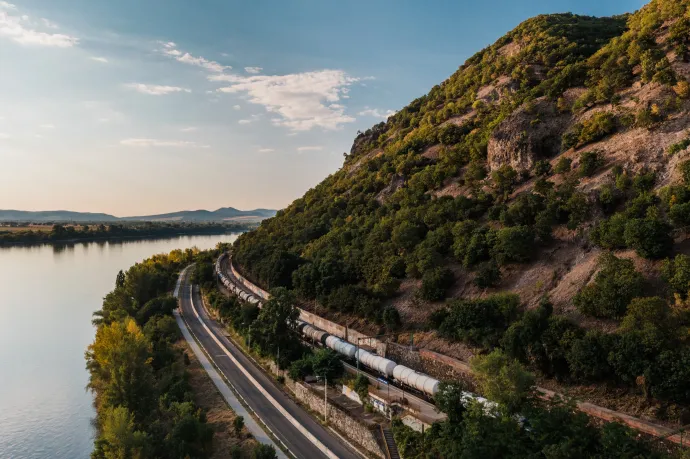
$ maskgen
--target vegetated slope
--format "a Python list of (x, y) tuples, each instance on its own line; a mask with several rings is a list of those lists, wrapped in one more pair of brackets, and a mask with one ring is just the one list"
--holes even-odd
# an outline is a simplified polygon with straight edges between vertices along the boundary
[(255, 230), (238, 238), (234, 257), (248, 275), (265, 287), (288, 286), (307, 302), (316, 301), (332, 314), (364, 317), (388, 328), (428, 326), (433, 333), (418, 333), (430, 346), (460, 354), (456, 342), (480, 349), (498, 347), (558, 380), (591, 382), (604, 381), (638, 388), (646, 395), (687, 404), (689, 400), (687, 365), (675, 363), (689, 361), (686, 298), (690, 285), (690, 259), (682, 254), (665, 262), (659, 261), (685, 251), (683, 228), (690, 223), (690, 152), (689, 84), (690, 0), (655, 0), (633, 15), (597, 19), (569, 14), (539, 16), (525, 22), (497, 42), (469, 59), (455, 74), (387, 120), (358, 135), (343, 167)]
[(63, 221), (74, 222), (105, 222), (128, 221), (165, 221), (188, 222), (210, 222), (233, 221), (260, 221), (276, 214), (276, 210), (260, 209), (243, 211), (230, 207), (210, 211), (206, 210), (182, 211), (163, 214), (120, 218), (109, 214), (66, 211), (61, 210), (55, 211), (34, 211), (0, 210), (0, 221), (45, 222), (59, 222)]

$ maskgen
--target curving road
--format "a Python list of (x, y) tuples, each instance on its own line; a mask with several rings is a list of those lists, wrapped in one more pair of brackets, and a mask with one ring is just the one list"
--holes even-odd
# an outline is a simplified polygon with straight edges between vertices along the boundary
[(205, 314), (198, 291), (189, 283), (189, 269), (180, 276), (179, 295), (180, 309), (187, 325), (213, 362), (227, 380), (231, 382), (238, 393), (272, 432), (289, 450), (297, 458), (358, 458), (361, 457), (338, 440), (332, 433), (317, 422), (274, 384), (272, 380), (222, 334), (220, 326)]

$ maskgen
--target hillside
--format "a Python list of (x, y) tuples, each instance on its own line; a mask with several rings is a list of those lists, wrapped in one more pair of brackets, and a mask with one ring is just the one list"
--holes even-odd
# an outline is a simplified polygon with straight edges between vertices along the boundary
[(129, 221), (158, 221), (181, 222), (221, 222), (225, 221), (236, 222), (257, 222), (274, 215), (277, 211), (265, 209), (259, 209), (243, 211), (230, 207), (226, 207), (211, 211), (205, 210), (183, 211), (154, 215), (130, 217), (116, 217), (112, 215), (100, 213), (77, 212), (60, 210), (54, 211), (34, 211), (0, 210), (0, 221), (45, 222), (106, 222)]
[(342, 322), (355, 323), (372, 333), (415, 329), (415, 344), (465, 359), (496, 347), (527, 364), (547, 380), (570, 385), (601, 383), (642, 396), (637, 411), (665, 405), (655, 416), (670, 416), (667, 403), (690, 404), (689, 375), (690, 349), (688, 345), (690, 270), (685, 228), (690, 224), (690, 92), (689, 79), (690, 0), (654, 0), (635, 14), (609, 18), (582, 17), (570, 14), (546, 15), (527, 20), (491, 46), (471, 57), (455, 74), (387, 120), (358, 135), (342, 168), (235, 244), (235, 258), (246, 275), (266, 287), (285, 286), (294, 290), (305, 304)]

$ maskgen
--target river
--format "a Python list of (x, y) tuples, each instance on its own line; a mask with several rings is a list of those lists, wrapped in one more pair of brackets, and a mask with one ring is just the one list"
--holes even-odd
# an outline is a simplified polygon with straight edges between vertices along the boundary
[(100, 308), (103, 296), (113, 288), (117, 272), (153, 255), (196, 246), (201, 249), (213, 248), (218, 242), (233, 242), (237, 234), (184, 236), (165, 239), (112, 242), (78, 243), (66, 246), (36, 246), (0, 248), (0, 322), (2, 329), (0, 336), (0, 457), (40, 459), (47, 458), (69, 459), (88, 458), (92, 450), (94, 409), (91, 394), (85, 390), (89, 376), (85, 368), (84, 352), (93, 339), (95, 330), (91, 323), (92, 313)]

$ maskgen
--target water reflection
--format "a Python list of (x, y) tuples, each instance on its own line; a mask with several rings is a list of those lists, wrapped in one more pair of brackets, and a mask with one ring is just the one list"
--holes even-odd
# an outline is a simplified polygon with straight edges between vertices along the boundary
[(227, 234), (214, 236), (178, 236), (164, 239), (78, 242), (65, 244), (0, 247), (0, 290), (3, 295), (0, 305), (0, 322), (4, 326), (0, 338), (0, 457), (43, 458), (88, 458), (92, 448), (92, 419), (94, 414), (91, 397), (84, 389), (88, 380), (83, 357), (85, 349), (93, 339), (94, 330), (91, 324), (92, 313), (101, 307), (102, 299), (113, 287), (116, 273), (152, 255), (196, 246), (201, 249), (212, 248), (219, 242), (233, 242), (238, 235)]

